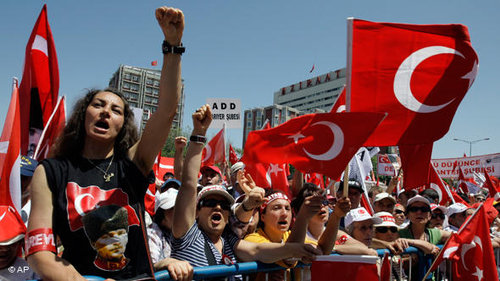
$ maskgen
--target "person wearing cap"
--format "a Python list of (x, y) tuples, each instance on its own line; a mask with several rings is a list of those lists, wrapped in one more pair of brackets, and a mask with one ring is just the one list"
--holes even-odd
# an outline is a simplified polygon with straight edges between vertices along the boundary
[(30, 186), (33, 175), (38, 163), (36, 160), (28, 156), (21, 156), (20, 166), (21, 180), (21, 205), (22, 207), (20, 215), (26, 226), (28, 221), (31, 208), (30, 191)]
[(199, 172), (203, 175), (202, 176), (200, 180), (200, 184), (203, 186), (214, 185), (220, 185), (222, 182), (222, 174), (220, 170), (217, 166), (213, 166), (206, 165), (208, 166), (202, 166)]
[(446, 207), (437, 204), (431, 203), (431, 217), (429, 227), (434, 228), (443, 229), (445, 220), (446, 218), (445, 213), (446, 215)]
[(444, 229), (447, 231), (454, 232), (458, 232), (458, 231), (461, 226), (465, 221), (467, 217), (467, 210), (471, 208), (461, 203), (455, 203), (447, 207), (446, 215), (448, 218), (448, 226)]
[[(194, 267), (218, 264), (230, 264), (238, 261), (258, 261), (271, 263), (287, 258), (295, 257), (307, 259), (312, 259), (321, 252), (310, 245), (305, 245), (301, 243), (270, 243), (258, 244), (239, 239), (227, 226), (231, 212), (231, 206), (234, 202), (234, 198), (220, 185), (205, 186), (198, 194), (196, 193), (202, 153), (204, 143), (200, 141), (190, 141), (187, 148), (183, 169), (182, 187), (179, 191), (174, 208), (174, 220), (172, 228), (173, 237), (171, 257), (181, 260), (186, 260)], [(212, 120), (212, 113), (209, 105), (203, 105), (192, 114), (193, 128), (191, 139), (196, 140), (204, 139), (207, 130)], [(241, 276), (230, 276), (230, 280), (241, 279)]]
[(227, 187), (228, 192), (235, 198), (238, 198), (239, 196), (244, 194), (244, 192), (241, 188), (237, 179), (238, 171), (243, 170), (245, 166), (243, 162), (237, 162), (231, 166), (230, 171), (230, 183), (231, 185)]
[(416, 195), (407, 201), (408, 203), (406, 211), (407, 216), (410, 222), (407, 227), (399, 230), (399, 236), (402, 238), (416, 239), (425, 241), (435, 245), (444, 243), (450, 235), (450, 232), (434, 228), (429, 228), (428, 224), (431, 218), (431, 206), (428, 199), (420, 195)]
[[(351, 203), (351, 210), (359, 207), (361, 199), (361, 196), (364, 191), (362, 186), (360, 182), (355, 179), (349, 179), (348, 184), (348, 197)], [(337, 193), (337, 198), (341, 198), (343, 195), (343, 191), (344, 181), (340, 181), (338, 186)]]
[(6, 206), (2, 205), (0, 208), (0, 265), (0, 280), (26, 280), (37, 279), (39, 278), (29, 266), (27, 262), (20, 256), (23, 247), (26, 228), (20, 216), (12, 206)]
[(383, 192), (385, 192), (383, 187), (375, 184), (376, 185), (371, 186), (368, 190), (368, 196), (371, 204), (373, 205), (373, 204), (375, 200), (375, 196)]
[(418, 192), (414, 189), (407, 190), (403, 189), (401, 189), (401, 190), (398, 194), (397, 198), (397, 202), (406, 207), (407, 205), (408, 200), (415, 196)]
[(394, 207), (396, 203), (396, 199), (389, 194), (385, 192), (380, 192), (382, 193), (377, 194), (374, 199), (374, 203), (373, 207), (375, 213), (384, 211), (392, 214), (394, 210)]
[[(173, 209), (178, 192), (178, 189), (170, 188), (164, 192), (157, 194), (158, 202), (155, 206), (155, 213), (152, 224), (147, 227), (148, 238), (150, 253), (154, 268), (155, 271), (164, 270), (168, 270), (171, 276), (175, 276), (179, 275), (184, 276), (192, 276), (193, 268), (187, 261), (181, 261), (170, 257), (171, 255), (171, 245), (173, 237), (171, 231), (173, 223)], [(181, 274), (175, 274), (175, 272), (181, 272)]]
[(160, 188), (160, 193), (166, 192), (167, 190), (172, 189), (178, 190), (180, 188), (181, 184), (182, 183), (178, 180), (174, 178), (170, 178), (165, 181)]
[(381, 219), (379, 218), (372, 217), (364, 207), (358, 207), (360, 208), (351, 209), (347, 214), (345, 218), (345, 228), (347, 233), (357, 240), (369, 247), (371, 246), (374, 233), (373, 230), (373, 225), (376, 224), (381, 223)]
[[(329, 213), (329, 206), (333, 211), (337, 205), (342, 209), (344, 207), (344, 216), (350, 209), (348, 198), (341, 199), (332, 205), (330, 202), (325, 200), (319, 213), (315, 214), (309, 221), (307, 228), (307, 238), (317, 242), (320, 238), (326, 229), (325, 225), (332, 228), (332, 219), (333, 223), (341, 220), (333, 219), (332, 216), (338, 216), (335, 212)], [(376, 251), (367, 247), (367, 246), (353, 238), (345, 232), (339, 229), (337, 232), (334, 250), (340, 254), (363, 255), (377, 255)], [(303, 187), (292, 202), (292, 206), (295, 213), (298, 213), (306, 198), (312, 195), (324, 193), (322, 189), (312, 183), (305, 183)]]

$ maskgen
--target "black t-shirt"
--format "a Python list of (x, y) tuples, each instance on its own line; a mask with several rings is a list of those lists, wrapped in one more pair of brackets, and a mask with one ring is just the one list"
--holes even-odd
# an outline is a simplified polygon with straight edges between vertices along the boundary
[(108, 174), (114, 173), (109, 181), (105, 181), (104, 172), (112, 159), (90, 160), (80, 157), (74, 160), (60, 158), (54, 159), (47, 159), (41, 162), (46, 172), (48, 184), (53, 196), (53, 231), (59, 236), (64, 247), (63, 258), (69, 261), (80, 274), (100, 276), (106, 278), (122, 279), (140, 276), (153, 276), (153, 271), (147, 247), (147, 236), (144, 227), (144, 198), (149, 182), (134, 163), (127, 157), (115, 158), (109, 167)]

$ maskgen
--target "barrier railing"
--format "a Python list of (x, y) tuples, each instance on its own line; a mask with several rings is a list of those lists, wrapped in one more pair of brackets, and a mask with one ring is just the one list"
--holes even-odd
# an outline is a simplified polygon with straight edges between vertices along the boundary
[[(206, 279), (236, 275), (246, 275), (258, 272), (268, 272), (286, 269), (275, 264), (267, 264), (259, 262), (243, 262), (230, 265), (217, 265), (201, 267), (195, 267), (194, 270), (193, 279), (197, 280), (202, 279)], [(418, 254), (418, 280), (422, 280), (432, 262), (432, 258), (426, 257), (423, 252), (414, 247), (410, 247), (400, 255)], [(155, 278), (159, 281), (168, 281), (172, 280), (167, 270), (163, 270), (155, 273)], [(96, 281), (100, 281), (105, 279), (95, 276), (84, 276), (89, 280)], [(391, 253), (385, 249), (381, 249), (376, 251), (381, 258), (386, 253)], [(307, 267), (310, 265), (299, 263), (297, 267)], [(432, 274), (427, 279), (432, 279)], [(441, 248), (442, 244), (437, 246)], [(335, 253), (331, 255), (340, 255)], [(411, 277), (411, 271), (409, 275)]]

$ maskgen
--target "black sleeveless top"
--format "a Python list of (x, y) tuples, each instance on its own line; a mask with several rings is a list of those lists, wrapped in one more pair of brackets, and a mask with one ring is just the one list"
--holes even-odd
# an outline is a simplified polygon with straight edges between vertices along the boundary
[(107, 182), (103, 173), (107, 168), (112, 158), (90, 161), (82, 156), (72, 160), (63, 158), (47, 159), (41, 162), (46, 172), (48, 184), (53, 196), (53, 230), (60, 238), (64, 249), (62, 257), (71, 263), (81, 275), (93, 275), (106, 278), (121, 279), (143, 276), (146, 280), (154, 274), (148, 248), (144, 220), (144, 198), (149, 182), (134, 163), (127, 157), (115, 158), (109, 167), (108, 174), (113, 173)]

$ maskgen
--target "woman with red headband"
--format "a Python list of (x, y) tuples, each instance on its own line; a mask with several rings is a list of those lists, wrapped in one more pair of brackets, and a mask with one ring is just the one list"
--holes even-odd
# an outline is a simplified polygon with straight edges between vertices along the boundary
[[(328, 221), (327, 227), (317, 242), (313, 240), (306, 238), (307, 227), (310, 220), (314, 215), (320, 211), (326, 199), (323, 195), (317, 194), (306, 197), (302, 207), (296, 216), (295, 221), (291, 229), (292, 219), (292, 210), (288, 196), (280, 191), (269, 189), (266, 192), (266, 201), (260, 206), (260, 219), (257, 232), (248, 235), (245, 240), (259, 243), (274, 242), (278, 243), (301, 242), (316, 245), (325, 254), (330, 254), (333, 248), (341, 217), (345, 216), (350, 208), (349, 200), (345, 198), (340, 199), (337, 203), (334, 212)], [(281, 266), (289, 268), (296, 265), (296, 260), (284, 260), (277, 263)], [(268, 274), (274, 274), (272, 280), (278, 280), (283, 277), (283, 272), (278, 271)], [(256, 280), (264, 280), (264, 274), (258, 272)], [(251, 184), (255, 185), (252, 180)]]

